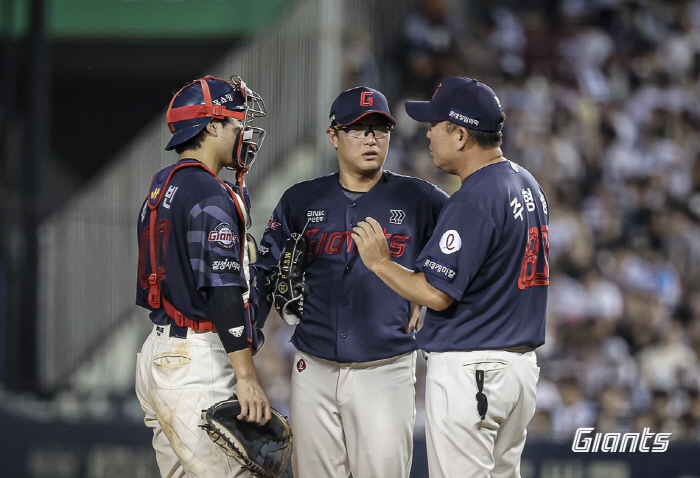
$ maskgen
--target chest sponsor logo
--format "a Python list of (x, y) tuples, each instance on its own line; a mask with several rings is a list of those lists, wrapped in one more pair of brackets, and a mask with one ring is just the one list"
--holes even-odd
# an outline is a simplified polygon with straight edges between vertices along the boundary
[(423, 272), (431, 275), (445, 281), (452, 283), (456, 275), (456, 270), (450, 266), (445, 264), (438, 260), (429, 258), (424, 261), (423, 266)]
[(221, 272), (231, 271), (240, 272), (241, 268), (240, 263), (237, 259), (224, 259), (226, 260), (214, 261), (212, 264), (212, 271)]
[(231, 225), (227, 223), (221, 223), (212, 231), (208, 235), (208, 239), (210, 242), (214, 242), (222, 248), (227, 250), (231, 250), (237, 242), (238, 238), (233, 232)]
[(390, 210), (390, 223), (395, 224), (402, 224), (403, 221), (406, 215), (404, 211), (402, 210)]
[(461, 237), (456, 230), (447, 230), (442, 236), (439, 243), (440, 250), (447, 255), (453, 254), (461, 249), (462, 243)]
[(324, 223), (327, 221), (328, 211), (326, 208), (321, 210), (311, 210), (307, 211), (307, 219), (309, 223)]

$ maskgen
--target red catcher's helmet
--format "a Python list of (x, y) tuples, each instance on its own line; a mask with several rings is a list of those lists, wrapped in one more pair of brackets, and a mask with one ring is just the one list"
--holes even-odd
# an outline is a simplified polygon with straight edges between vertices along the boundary
[(241, 130), (234, 153), (242, 170), (248, 170), (253, 163), (266, 135), (265, 129), (250, 126), (255, 118), (266, 116), (266, 110), (261, 97), (247, 86), (239, 76), (233, 76), (227, 81), (209, 75), (188, 84), (175, 94), (166, 113), (166, 120), (173, 136), (165, 149), (170, 150), (193, 137), (205, 128), (214, 118), (221, 119), (231, 117), (241, 121)]

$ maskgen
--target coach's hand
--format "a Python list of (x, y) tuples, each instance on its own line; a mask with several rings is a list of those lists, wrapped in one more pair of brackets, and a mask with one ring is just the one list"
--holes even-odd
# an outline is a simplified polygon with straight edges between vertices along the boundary
[(373, 271), (385, 261), (391, 261), (391, 257), (386, 238), (381, 226), (374, 218), (367, 217), (365, 221), (360, 221), (353, 229), (352, 237), (359, 250), (362, 260), (367, 268)]
[(421, 312), (422, 306), (416, 302), (411, 301), (410, 306), (410, 318), (406, 328), (406, 333), (410, 333), (414, 331), (418, 331), (420, 327)]

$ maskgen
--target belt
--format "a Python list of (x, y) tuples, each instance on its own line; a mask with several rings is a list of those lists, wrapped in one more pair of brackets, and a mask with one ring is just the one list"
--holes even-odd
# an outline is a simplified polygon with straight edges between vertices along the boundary
[(509, 352), (517, 353), (522, 354), (534, 351), (535, 350), (533, 347), (525, 345), (520, 345), (522, 346), (517, 346), (504, 348), (498, 350), (503, 350)]
[(157, 331), (159, 336), (165, 332), (165, 327), (169, 324), (169, 337), (173, 337), (185, 339), (187, 338), (188, 331), (188, 327), (184, 326), (180, 326), (176, 325), (172, 320), (171, 323), (165, 325), (159, 324), (155, 324)]
[(174, 323), (170, 324), (169, 336), (179, 338), (186, 339), (187, 337), (188, 330), (189, 328), (185, 326), (179, 326)]
[(508, 352), (522, 354), (534, 351), (535, 350), (533, 347), (525, 345), (518, 346), (509, 347), (501, 348), (493, 348), (477, 350), (464, 350), (461, 352), (477, 352), (498, 351), (506, 351)]
[[(501, 351), (506, 351), (508, 352), (522, 354), (534, 351), (535, 348), (525, 345), (517, 346), (503, 348), (498, 348), (479, 350), (461, 350), (457, 352), (485, 352), (490, 350)], [(429, 352), (421, 350), (423, 356), (425, 360), (428, 360)]]

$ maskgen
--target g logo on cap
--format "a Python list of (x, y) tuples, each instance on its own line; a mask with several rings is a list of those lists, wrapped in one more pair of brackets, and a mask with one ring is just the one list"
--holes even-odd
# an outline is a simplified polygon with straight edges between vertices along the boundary
[(365, 91), (361, 93), (361, 100), (360, 102), (361, 106), (373, 106), (373, 92), (369, 91)]

